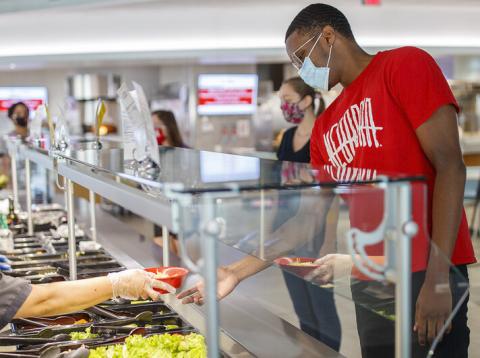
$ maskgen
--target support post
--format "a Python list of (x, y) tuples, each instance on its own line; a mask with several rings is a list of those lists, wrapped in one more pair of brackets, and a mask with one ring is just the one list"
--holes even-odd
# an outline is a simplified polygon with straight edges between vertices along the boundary
[(266, 233), (265, 226), (265, 194), (264, 189), (260, 190), (260, 243), (259, 244), (260, 248), (260, 257), (263, 261), (265, 258), (265, 231)]
[(12, 186), (14, 207), (15, 211), (20, 209), (19, 205), (18, 190), (18, 181), (17, 164), (16, 157), (17, 159), (16, 147), (13, 143), (9, 143), (11, 149), (9, 152), (10, 157), (11, 161), (11, 168)]
[(219, 314), (217, 298), (217, 238), (221, 230), (219, 223), (215, 219), (215, 201), (207, 195), (203, 200), (205, 206), (203, 210), (204, 214), (201, 230), (201, 237), (203, 256), (203, 274), (205, 282), (206, 296), (207, 322), (207, 338), (208, 358), (219, 358)]
[(28, 215), (27, 219), (28, 235), (33, 235), (33, 230), (32, 207), (32, 203), (31, 180), (31, 172), (30, 161), (29, 159), (25, 159), (25, 181), (26, 197), (27, 215)]
[(75, 227), (74, 208), (73, 185), (72, 181), (70, 179), (66, 179), (66, 192), (67, 206), (68, 228), (68, 254), (69, 264), (70, 280), (77, 280), (77, 269), (76, 246)]
[(163, 255), (163, 266), (170, 266), (170, 256), (169, 237), (169, 233), (168, 229), (164, 224), (162, 227), (162, 235)]
[(95, 211), (95, 193), (91, 190), (89, 190), (89, 202), (90, 222), (90, 228), (91, 236), (92, 240), (96, 242), (97, 240), (96, 220)]
[(395, 358), (410, 358), (411, 354), (411, 342), (412, 330), (411, 323), (412, 311), (411, 288), (411, 258), (412, 254), (411, 249), (411, 240), (418, 230), (416, 224), (412, 221), (412, 191), (410, 183), (401, 183), (399, 184), (392, 184), (390, 190), (396, 190), (396, 200), (390, 203), (396, 206), (395, 226), (398, 234), (396, 238), (396, 261), (397, 265), (395, 294), (395, 298), (396, 305), (395, 310), (396, 314), (395, 327)]

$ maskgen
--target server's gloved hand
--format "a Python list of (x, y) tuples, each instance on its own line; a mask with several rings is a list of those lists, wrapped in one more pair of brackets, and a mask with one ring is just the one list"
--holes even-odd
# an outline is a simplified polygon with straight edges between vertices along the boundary
[(0, 271), (11, 271), (11, 267), (10, 264), (11, 264), (10, 260), (3, 255), (0, 255)]
[(175, 288), (168, 284), (157, 280), (155, 280), (155, 274), (138, 269), (136, 269), (107, 274), (112, 285), (113, 299), (120, 297), (125, 299), (134, 300), (141, 298), (142, 299), (146, 299), (149, 297), (154, 300), (159, 299), (160, 293), (156, 292), (154, 288), (164, 289), (171, 293), (175, 293), (176, 292)]

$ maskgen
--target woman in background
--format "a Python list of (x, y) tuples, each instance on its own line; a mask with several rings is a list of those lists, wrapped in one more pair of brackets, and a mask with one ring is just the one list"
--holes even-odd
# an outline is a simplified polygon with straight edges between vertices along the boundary
[[(295, 125), (284, 132), (277, 154), (278, 160), (308, 163), (310, 162), (310, 138), (316, 118), (325, 110), (325, 104), (323, 98), (318, 94), (299, 77), (296, 77), (285, 80), (280, 89), (279, 95), (282, 102), (281, 107), (285, 120), (290, 123)], [(315, 102), (316, 98), (320, 99), (317, 106)]]
[[(157, 137), (157, 143), (162, 146), (166, 147), (170, 147), (189, 148), (184, 142), (182, 137), (173, 112), (166, 110), (158, 110), (151, 113), (151, 115)], [(153, 241), (156, 246), (163, 248), (162, 231), (161, 227), (154, 225), (154, 237)], [(169, 233), (169, 246), (171, 251), (177, 256), (179, 252), (178, 245), (175, 234)], [(156, 255), (159, 259), (163, 257), (163, 253), (158, 250)]]
[[(310, 163), (310, 138), (316, 119), (325, 109), (325, 103), (319, 94), (299, 77), (294, 77), (283, 82), (279, 92), (282, 112), (286, 121), (295, 125), (284, 132), (277, 154), (278, 160), (305, 163)], [(339, 352), (341, 339), (341, 328), (334, 300), (333, 292), (310, 283), (290, 273), (283, 271), (284, 278), (302, 330), (335, 350)], [(310, 243), (298, 248), (293, 254), (299, 257), (322, 257), (327, 254), (335, 252), (336, 232), (336, 227), (338, 216), (338, 207), (332, 208), (327, 217), (326, 228), (315, 234)], [(278, 227), (297, 212), (299, 203), (293, 196), (289, 196), (289, 200), (280, 205), (273, 227)], [(334, 206), (339, 204), (334, 202)]]
[(180, 132), (173, 112), (165, 110), (159, 110), (152, 113), (152, 118), (155, 128), (157, 132), (157, 141), (159, 145), (171, 147), (176, 147), (187, 148), (183, 140)]

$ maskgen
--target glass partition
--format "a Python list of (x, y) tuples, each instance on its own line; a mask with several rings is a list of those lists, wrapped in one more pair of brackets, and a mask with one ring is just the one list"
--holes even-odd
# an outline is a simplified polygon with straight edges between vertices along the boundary
[[(430, 239), (427, 216), (426, 187), (422, 181), (383, 176), (371, 177), (369, 181), (335, 181), (330, 168), (312, 171), (306, 167), (298, 168), (293, 167), (295, 174), (282, 178), (276, 187), (266, 185), (262, 190), (246, 187), (229, 191), (199, 189), (181, 192), (177, 198), (180, 209), (178, 227), (181, 245), (187, 255), (189, 245), (204, 245), (211, 235), (218, 241), (247, 254), (238, 261), (229, 263), (218, 271), (218, 294), (222, 296), (229, 291), (227, 274), (232, 270), (241, 274), (254, 275), (272, 264), (281, 270), (291, 299), (298, 315), (301, 328), (335, 349), (340, 347), (341, 324), (336, 315), (337, 310), (343, 310), (335, 303), (348, 301), (353, 304), (362, 353), (375, 352), (384, 356), (394, 356), (396, 350), (409, 351), (415, 357), (430, 356), (441, 342), (441, 337), (449, 332), (452, 321), (456, 330), (461, 329), (455, 319), (468, 295), (468, 284), (464, 272), (452, 265), (450, 261)], [(199, 261), (188, 263), (206, 274), (207, 262), (212, 256), (202, 256)], [(312, 327), (309, 314), (330, 323), (321, 329)]]
[[(360, 168), (331, 168), (313, 169), (306, 165), (185, 149), (160, 148), (160, 171), (154, 176), (145, 175), (138, 170), (126, 167), (121, 147), (101, 150), (72, 150), (56, 154), (70, 165), (89, 168), (98, 176), (113, 176), (130, 180), (136, 188), (152, 195), (172, 199), (173, 231), (179, 234), (179, 241), (186, 264), (206, 277), (217, 279), (222, 285), (225, 272), (233, 268), (252, 275), (270, 265), (280, 269), (296, 310), (313, 290), (320, 304), (315, 304), (316, 315), (330, 315), (343, 307), (336, 302), (351, 302), (362, 350), (400, 352), (416, 347), (413, 356), (429, 356), (441, 342), (441, 336), (461, 325), (456, 318), (462, 316), (469, 290), (464, 267), (455, 267), (430, 239), (426, 187), (421, 178), (413, 174), (386, 174)], [(230, 263), (215, 274), (217, 265), (216, 246), (220, 243), (246, 254), (242, 260)], [(331, 347), (337, 348), (335, 323), (319, 334), (319, 339)], [(188, 247), (193, 244), (203, 247), (202, 256), (190, 261)], [(299, 312), (300, 327), (307, 332), (311, 328)], [(214, 317), (215, 303), (205, 297), (209, 312)], [(381, 333), (382, 339), (370, 339), (372, 332)], [(207, 279), (206, 290), (213, 287)]]

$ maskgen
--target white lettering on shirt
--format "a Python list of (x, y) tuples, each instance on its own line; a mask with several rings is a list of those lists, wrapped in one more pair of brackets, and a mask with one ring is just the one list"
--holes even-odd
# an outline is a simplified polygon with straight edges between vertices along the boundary
[(325, 147), (331, 164), (336, 167), (345, 167), (354, 160), (357, 148), (373, 147), (376, 148), (382, 147), (377, 137), (377, 131), (383, 130), (383, 127), (376, 126), (374, 120), (372, 112), (371, 98), (364, 98), (359, 105), (355, 104), (350, 107), (343, 115), (338, 122), (333, 125), (323, 136)]
[(336, 167), (329, 165), (324, 166), (325, 171), (329, 174), (334, 181), (342, 183), (342, 182), (347, 183), (357, 182), (370, 181), (377, 179), (377, 171), (372, 169), (361, 168), (343, 167)]

